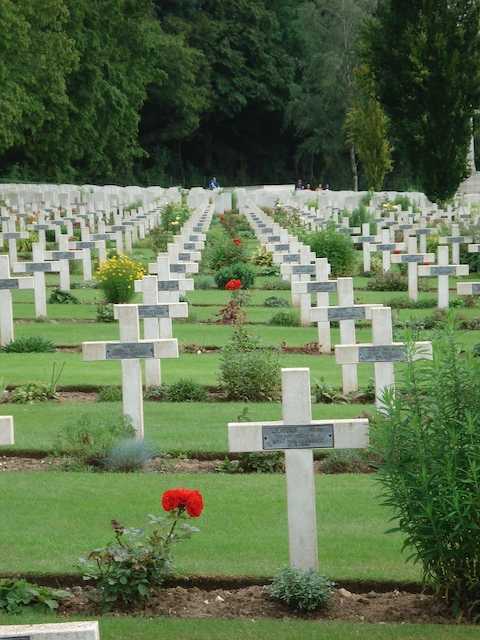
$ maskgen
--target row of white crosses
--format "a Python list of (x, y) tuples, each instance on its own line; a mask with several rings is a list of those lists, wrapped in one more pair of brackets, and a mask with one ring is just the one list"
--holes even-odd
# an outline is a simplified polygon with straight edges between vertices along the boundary
[(98, 622), (94, 621), (76, 622), (50, 623), (27, 625), (0, 625), (0, 640), (100, 640), (100, 635)]

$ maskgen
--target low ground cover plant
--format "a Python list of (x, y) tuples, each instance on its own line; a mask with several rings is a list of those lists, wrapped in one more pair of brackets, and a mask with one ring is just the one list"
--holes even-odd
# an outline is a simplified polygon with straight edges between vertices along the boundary
[(264, 304), (265, 307), (274, 308), (285, 308), (290, 307), (290, 305), (289, 301), (283, 298), (281, 298), (277, 296), (270, 296), (265, 299)]
[(273, 326), (299, 326), (300, 322), (299, 321), (298, 313), (293, 310), (288, 311), (280, 311), (274, 314), (269, 320), (269, 324)]
[(111, 323), (115, 322), (113, 304), (109, 303), (101, 302), (96, 305), (96, 322)]
[(218, 466), (216, 470), (223, 473), (235, 474), (250, 473), (280, 473), (284, 471), (284, 454), (281, 452), (266, 453), (261, 452), (257, 453), (244, 453), (240, 455), (238, 459), (231, 460), (227, 458)]
[(129, 438), (113, 446), (106, 458), (104, 465), (106, 470), (114, 472), (130, 473), (142, 470), (145, 466), (155, 455), (154, 451), (146, 442)]
[(94, 580), (99, 604), (104, 611), (117, 608), (127, 610), (145, 603), (156, 588), (160, 587), (173, 571), (173, 547), (191, 537), (198, 529), (189, 524), (190, 520), (201, 516), (204, 506), (203, 496), (196, 490), (179, 488), (167, 490), (163, 495), (161, 502), (166, 515), (149, 515), (146, 528), (128, 528), (116, 521), (111, 521), (115, 539), (106, 546), (96, 549), (80, 560), (80, 566), (85, 580)]
[(285, 605), (292, 610), (300, 612), (312, 612), (327, 608), (330, 599), (333, 591), (333, 583), (329, 581), (326, 577), (313, 570), (303, 570), (289, 567), (284, 569), (278, 574), (274, 578), (271, 585), (267, 589), (268, 595), (273, 599)]
[(122, 390), (119, 386), (109, 385), (100, 387), (97, 393), (97, 402), (117, 402), (122, 400)]
[(79, 304), (78, 298), (67, 291), (64, 291), (58, 288), (55, 288), (50, 295), (48, 301), (51, 304)]
[(66, 591), (38, 585), (29, 582), (24, 579), (0, 579), (0, 610), (8, 614), (21, 614), (26, 608), (31, 609), (41, 612), (50, 612), (55, 611), (63, 600), (70, 597), (70, 593)]
[(55, 345), (52, 341), (41, 336), (26, 336), (17, 338), (6, 345), (1, 350), (7, 353), (39, 353), (54, 352), (56, 349)]
[(385, 411), (377, 415), (371, 430), (373, 451), (385, 462), (379, 467), (385, 502), (394, 512), (395, 530), (399, 529), (405, 537), (405, 547), (411, 552), (409, 558), (422, 565), (425, 580), (452, 608), (455, 613), (475, 618), (480, 611), (480, 549), (478, 542), (480, 499), (479, 487), (480, 467), (480, 362), (469, 354), (464, 354), (456, 341), (453, 327), (449, 325), (434, 342), (434, 361), (425, 365), (419, 373), (413, 362), (413, 347), (396, 395), (389, 391), (384, 396)]
[(248, 289), (253, 286), (255, 278), (255, 272), (252, 266), (244, 262), (236, 262), (228, 266), (221, 268), (215, 275), (215, 281), (219, 289), (224, 289), (229, 281), (236, 280), (240, 280), (242, 289)]
[(69, 457), (73, 466), (90, 466), (98, 468), (104, 467), (107, 460), (115, 446), (128, 439), (132, 439), (135, 433), (131, 423), (123, 417), (117, 417), (107, 413), (94, 416), (82, 415), (76, 420), (65, 425), (57, 435), (55, 448), (58, 455), (65, 455)]

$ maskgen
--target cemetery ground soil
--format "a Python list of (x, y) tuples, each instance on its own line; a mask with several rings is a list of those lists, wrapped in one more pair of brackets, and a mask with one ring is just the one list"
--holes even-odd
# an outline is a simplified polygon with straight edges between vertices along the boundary
[[(336, 622), (321, 623), (288, 619), (280, 620), (257, 619), (230, 620), (155, 618), (103, 616), (99, 621), (102, 640), (159, 640), (159, 638), (173, 638), (177, 640), (339, 640), (472, 640), (478, 638), (478, 628), (465, 626), (443, 625), (375, 624)], [(36, 614), (18, 616), (0, 616), (0, 624), (25, 624), (58, 621), (55, 617)]]

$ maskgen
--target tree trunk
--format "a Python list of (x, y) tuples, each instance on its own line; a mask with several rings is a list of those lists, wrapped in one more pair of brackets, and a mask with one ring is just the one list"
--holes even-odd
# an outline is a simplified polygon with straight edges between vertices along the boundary
[(350, 156), (351, 164), (353, 179), (353, 187), (354, 191), (358, 191), (358, 171), (356, 155), (355, 148), (354, 144), (351, 144), (350, 149)]

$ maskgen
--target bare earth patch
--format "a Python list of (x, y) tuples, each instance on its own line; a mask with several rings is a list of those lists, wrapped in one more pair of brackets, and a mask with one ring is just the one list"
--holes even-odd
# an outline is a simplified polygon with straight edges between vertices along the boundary
[[(189, 588), (177, 587), (160, 589), (145, 608), (139, 614), (150, 616), (165, 616), (185, 618), (301, 618), (320, 621), (343, 620), (353, 622), (380, 623), (426, 623), (451, 624), (455, 622), (442, 605), (433, 596), (396, 591), (385, 593), (370, 592), (366, 594), (353, 593), (344, 589), (336, 589), (330, 605), (326, 611), (302, 615), (296, 614), (282, 605), (270, 600), (263, 586), (251, 586), (244, 588), (227, 590), (223, 589), (207, 590), (195, 587)], [(62, 605), (59, 613), (71, 615), (78, 613), (82, 614), (95, 615), (95, 610), (88, 597), (94, 590), (80, 587), (71, 588), (72, 598)]]

